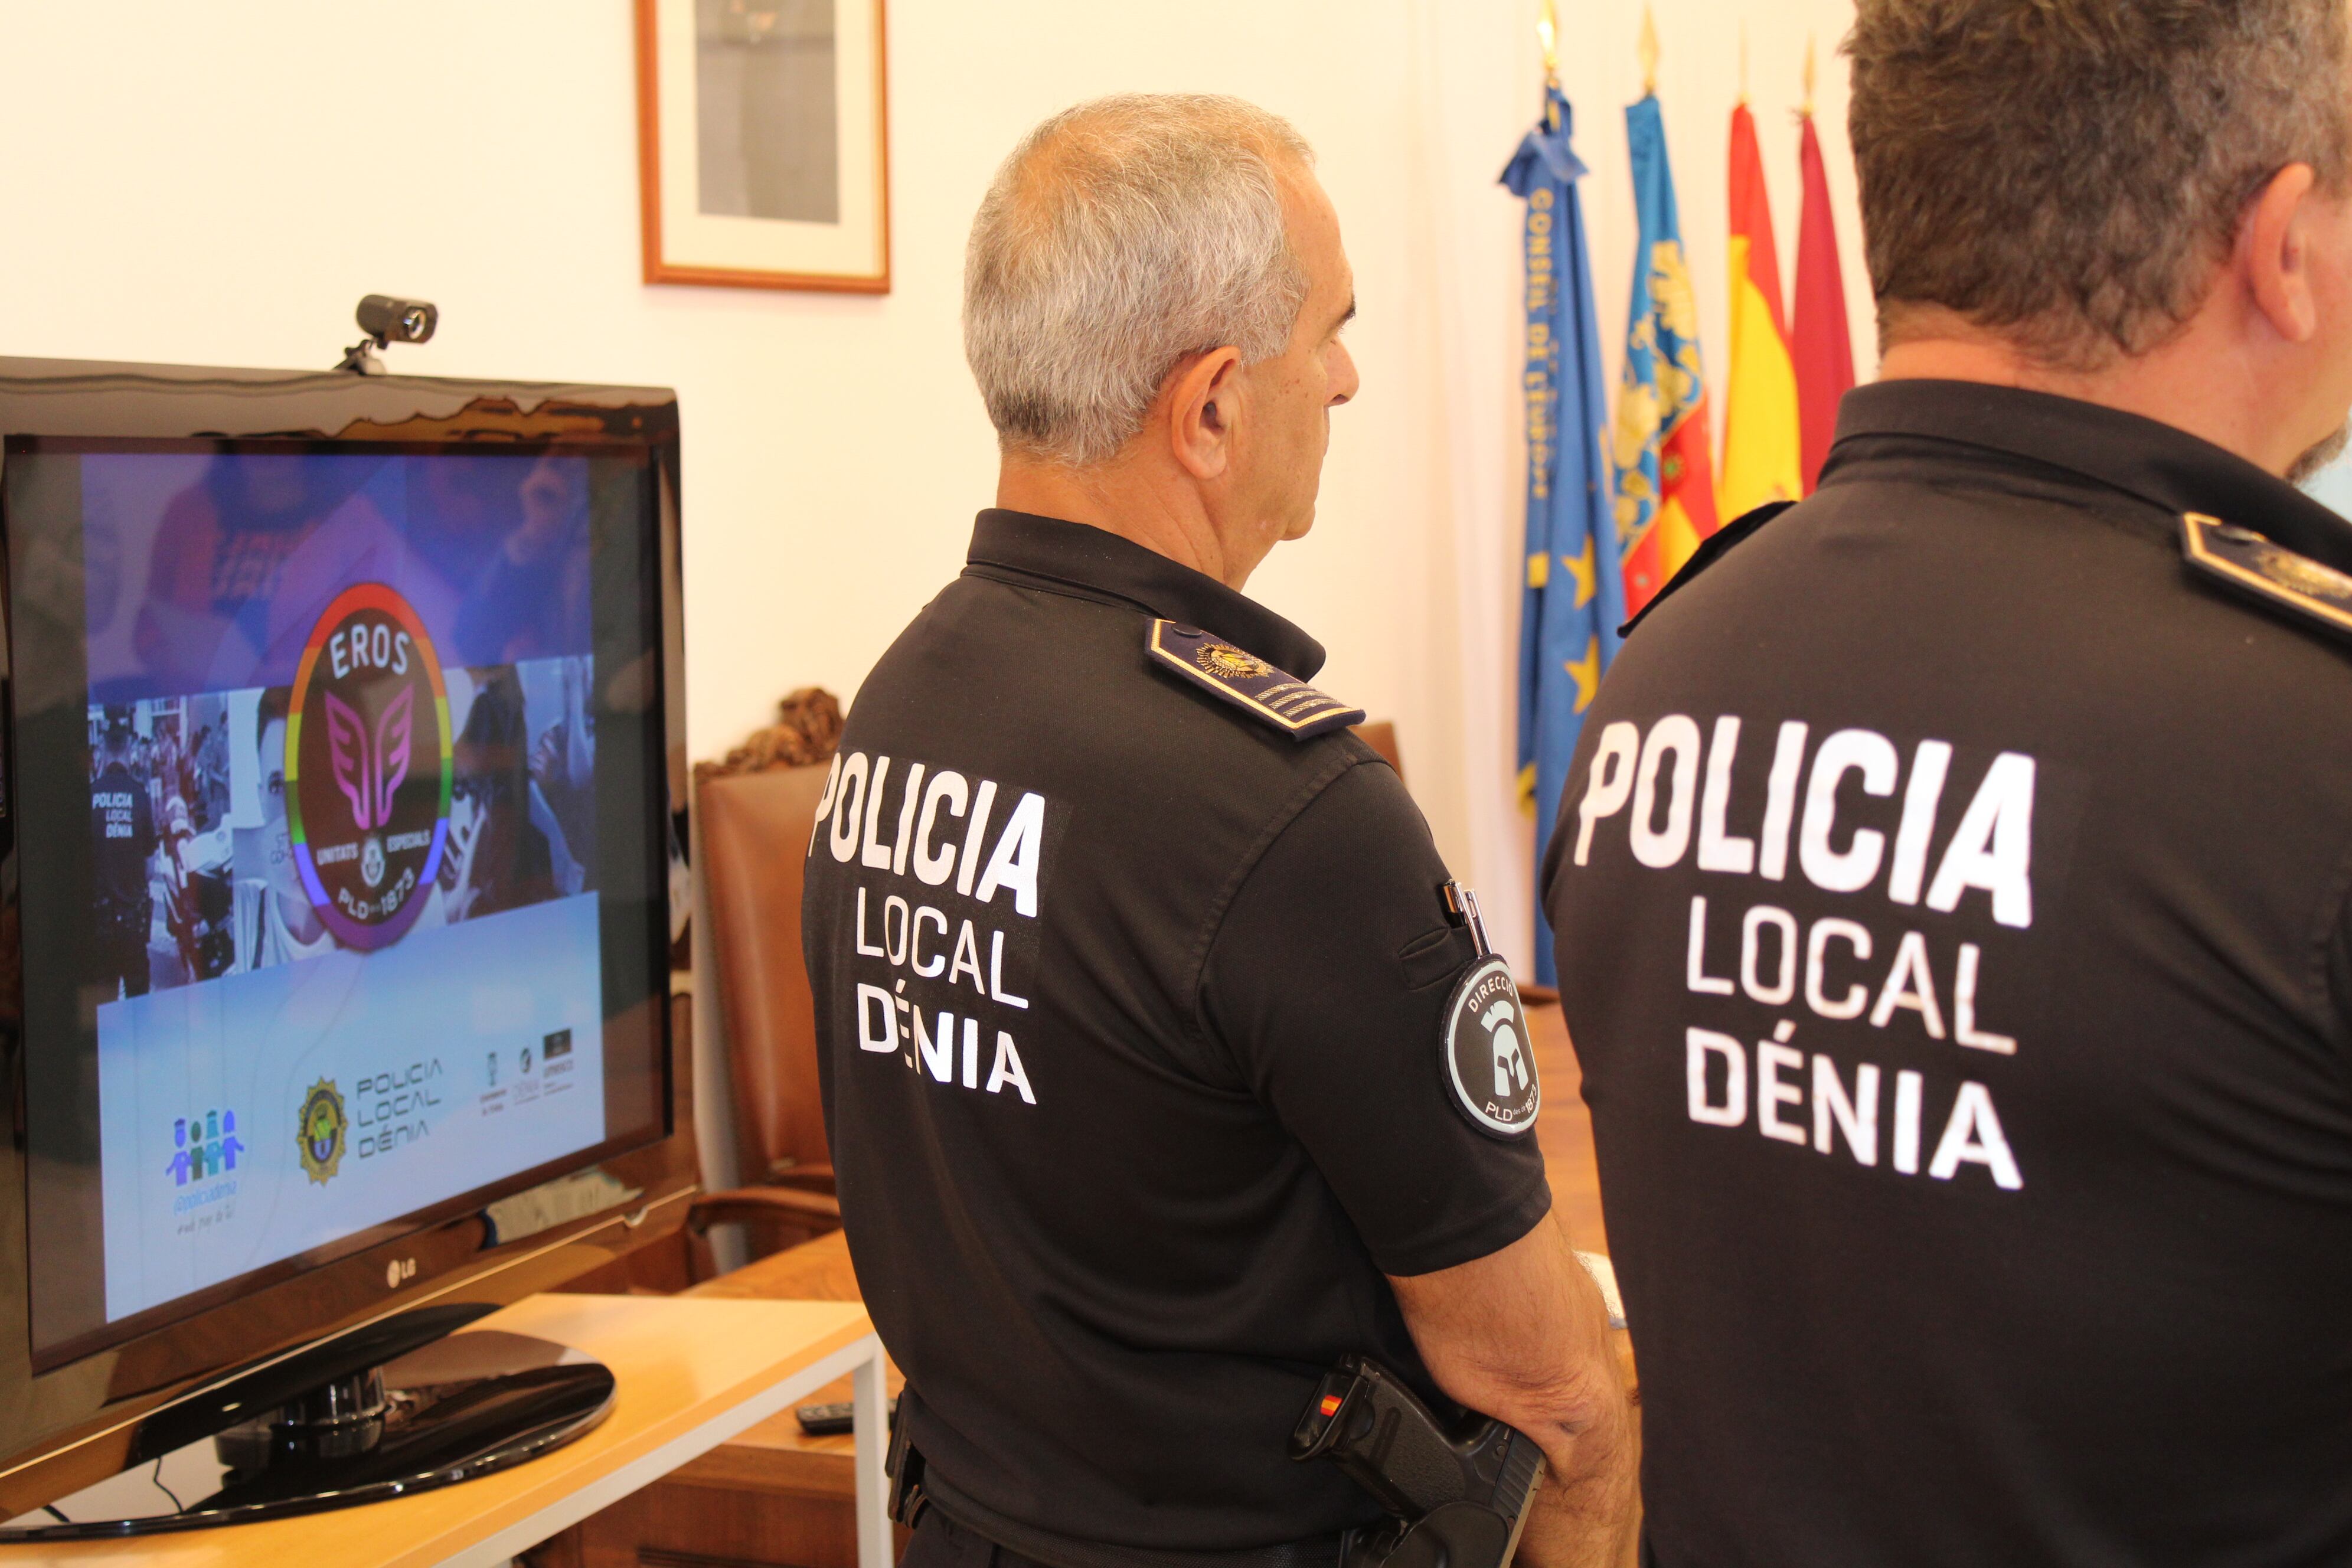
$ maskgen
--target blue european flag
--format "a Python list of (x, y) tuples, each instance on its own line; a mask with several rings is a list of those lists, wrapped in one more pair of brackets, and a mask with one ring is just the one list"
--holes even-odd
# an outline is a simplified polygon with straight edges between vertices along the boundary
[[(1571, 149), (1572, 110), (1558, 89), (1549, 89), (1543, 121), (1527, 135), (1501, 178), (1525, 202), (1526, 326), (1522, 385), (1528, 453), (1517, 747), (1521, 803), (1535, 815), (1535, 864), (1540, 868), (1587, 707), (1618, 647), (1617, 629), (1626, 616), (1605, 446), (1606, 404), (1596, 311), (1577, 180), (1588, 172)], [(1539, 984), (1557, 984), (1551, 934), (1537, 888), (1535, 977)]]

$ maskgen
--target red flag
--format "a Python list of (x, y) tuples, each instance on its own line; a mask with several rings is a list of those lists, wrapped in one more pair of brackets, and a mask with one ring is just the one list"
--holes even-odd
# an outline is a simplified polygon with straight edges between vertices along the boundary
[(1798, 392), (1803, 486), (1807, 494), (1812, 491), (1832, 441), (1839, 401), (1855, 382), (1842, 271), (1824, 166), (1811, 114), (1802, 118), (1801, 150), (1802, 197), (1794, 297), (1792, 355)]
[(1784, 319), (1772, 225), (1752, 114), (1744, 100), (1733, 110), (1729, 153), (1730, 354), (1725, 406), (1726, 447), (1717, 494), (1720, 516), (1732, 519), (1770, 500), (1796, 500), (1804, 489), (1801, 477), (1801, 406)]

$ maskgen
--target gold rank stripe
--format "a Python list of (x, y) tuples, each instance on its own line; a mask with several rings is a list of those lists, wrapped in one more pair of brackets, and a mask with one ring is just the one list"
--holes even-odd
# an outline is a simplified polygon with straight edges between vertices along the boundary
[[(2352, 612), (2324, 599), (2300, 593), (2213, 550), (2207, 537), (2211, 531), (2230, 525), (2208, 514), (2186, 513), (2182, 516), (2184, 549), (2189, 559), (2202, 570), (2272, 601), (2282, 604), (2352, 634)], [(2265, 536), (2256, 535), (2266, 544), (2270, 542)]]
[(1279, 700), (1295, 710), (1289, 713), (1266, 701), (1232, 688), (1195, 667), (1190, 659), (1168, 647), (1162, 639), (1171, 622), (1155, 618), (1147, 649), (1160, 661), (1223, 699), (1252, 711), (1286, 731), (1295, 732), (1338, 714), (1355, 711), (1333, 698), (1290, 677), (1287, 684), (1268, 689), (1270, 693), (1287, 693)]

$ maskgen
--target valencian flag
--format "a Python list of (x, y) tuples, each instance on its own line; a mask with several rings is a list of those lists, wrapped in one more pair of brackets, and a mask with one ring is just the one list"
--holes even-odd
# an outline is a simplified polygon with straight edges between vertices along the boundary
[(1802, 199), (1795, 288), (1792, 350), (1801, 436), (1801, 473), (1804, 493), (1811, 492), (1832, 444), (1840, 399), (1855, 383), (1841, 265), (1824, 166), (1809, 101), (1801, 121), (1801, 145)]
[(1697, 338), (1696, 302), (1685, 258), (1660, 106), (1654, 92), (1626, 110), (1639, 230), (1626, 354), (1614, 430), (1615, 512), (1628, 613), (1639, 612), (1717, 527), (1703, 368)]
[[(1522, 383), (1528, 452), (1519, 681), (1518, 748), (1521, 799), (1535, 813), (1537, 865), (1541, 864), (1582, 721), (1626, 616), (1601, 440), (1605, 405), (1599, 333), (1580, 202), (1575, 182), (1588, 172), (1571, 150), (1572, 113), (1561, 93), (1548, 89), (1545, 119), (1526, 136), (1501, 179), (1525, 203), (1526, 327)], [(1538, 889), (1536, 979), (1556, 984), (1552, 942)]]
[(1784, 320), (1774, 236), (1753, 117), (1744, 100), (1732, 111), (1729, 155), (1730, 348), (1725, 413), (1726, 437), (1718, 500), (1722, 518), (1734, 518), (1767, 502), (1796, 500), (1802, 494), (1798, 385)]

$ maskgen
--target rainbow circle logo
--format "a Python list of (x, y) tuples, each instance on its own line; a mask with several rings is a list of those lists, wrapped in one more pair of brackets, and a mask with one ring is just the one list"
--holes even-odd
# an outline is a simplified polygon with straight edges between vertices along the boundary
[(367, 952), (394, 942), (415, 921), (430, 892), (445, 849), (454, 777), (453, 743), (443, 670), (421, 619), (402, 595), (384, 584), (361, 584), (343, 590), (320, 616), (305, 644), (289, 700), (284, 771), (289, 837), (296, 864), (311, 904), (344, 946)]

